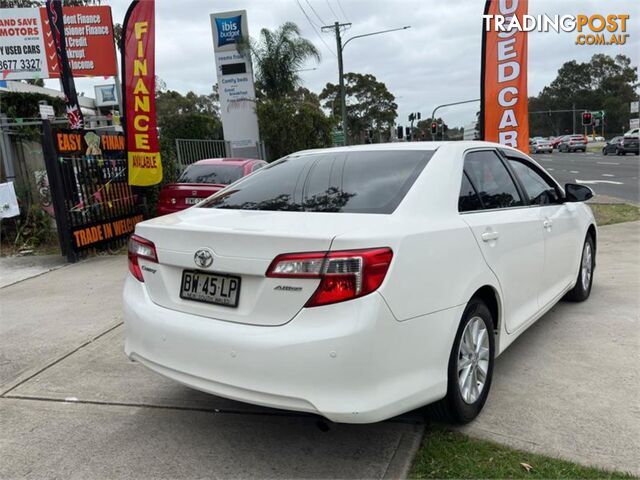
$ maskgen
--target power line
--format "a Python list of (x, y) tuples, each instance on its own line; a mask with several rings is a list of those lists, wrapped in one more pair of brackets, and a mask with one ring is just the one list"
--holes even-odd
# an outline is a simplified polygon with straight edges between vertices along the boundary
[[(329, 1), (330, 0), (326, 0), (327, 5), (328, 5), (330, 10), (334, 16), (337, 21), (340, 21), (339, 17), (337, 15), (331, 5)], [(323, 23), (324, 25), (324, 22)]]
[(336, 0), (339, 7), (346, 21), (349, 22), (349, 20), (343, 8), (340, 0)]
[(318, 31), (315, 25), (312, 21), (300, 2), (300, 0), (296, 0), (296, 2), (299, 7), (307, 20), (311, 26), (316, 35), (334, 57), (337, 57), (336, 53), (332, 50)]
[(320, 21), (320, 25), (323, 25), (327, 23), (319, 16), (319, 15), (315, 9), (312, 5), (309, 0), (305, 0), (307, 4), (312, 11), (318, 19)]

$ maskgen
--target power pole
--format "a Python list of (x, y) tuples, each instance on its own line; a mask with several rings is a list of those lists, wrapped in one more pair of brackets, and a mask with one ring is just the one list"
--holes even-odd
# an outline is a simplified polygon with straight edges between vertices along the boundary
[(576, 110), (575, 107), (575, 103), (573, 103), (572, 106), (572, 134), (575, 134), (576, 132), (576, 121), (575, 114)]
[(333, 30), (336, 37), (337, 55), (338, 59), (341, 108), (342, 125), (345, 138), (345, 145), (348, 145), (347, 126), (346, 96), (344, 84), (343, 59), (343, 50), (349, 42), (355, 39), (408, 29), (412, 27), (407, 26), (368, 33), (354, 36), (347, 39), (343, 44), (340, 33), (340, 28), (347, 28), (351, 26), (351, 23), (340, 23), (336, 21), (333, 25), (322, 26), (321, 30), (324, 31)]
[(338, 61), (339, 77), (339, 84), (341, 104), (341, 122), (346, 145), (348, 144), (347, 121), (346, 96), (344, 81), (343, 56), (343, 46), (341, 37), (340, 28), (345, 27), (350, 27), (352, 23), (341, 23), (336, 21), (333, 26), (323, 26), (321, 30), (325, 31), (329, 29), (333, 29), (336, 37), (336, 44)]

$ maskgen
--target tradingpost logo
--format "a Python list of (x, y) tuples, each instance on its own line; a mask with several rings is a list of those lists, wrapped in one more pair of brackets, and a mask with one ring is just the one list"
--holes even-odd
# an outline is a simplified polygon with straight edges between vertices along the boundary
[(239, 42), (242, 37), (241, 19), (241, 15), (225, 18), (215, 18), (218, 36), (218, 47)]
[[(603, 15), (599, 14), (587, 15), (580, 14), (576, 15), (524, 15), (520, 18), (508, 13), (516, 10), (512, 7), (508, 8), (505, 3), (505, 9), (500, 11), (505, 14), (497, 15), (483, 15), (486, 32), (495, 31), (505, 35), (511, 34), (517, 31), (524, 32), (536, 31), (541, 32), (577, 32), (575, 45), (596, 45), (600, 46), (617, 45), (625, 45), (630, 36), (627, 31), (630, 15), (625, 13)], [(502, 5), (504, 0), (499, 0)], [(515, 0), (511, 3), (518, 4)]]

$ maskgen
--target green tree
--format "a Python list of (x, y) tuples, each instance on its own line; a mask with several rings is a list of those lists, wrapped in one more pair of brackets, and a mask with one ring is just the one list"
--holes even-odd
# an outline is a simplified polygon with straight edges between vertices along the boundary
[(178, 173), (176, 163), (176, 148), (175, 143), (176, 139), (211, 139), (215, 140), (222, 139), (222, 126), (216, 107), (217, 93), (213, 90), (211, 94), (201, 95), (189, 91), (185, 96), (174, 90), (167, 90), (163, 80), (156, 78), (156, 109), (161, 153), (165, 167), (165, 181), (173, 181)]
[[(542, 112), (550, 110), (571, 110), (574, 104), (577, 110), (584, 109), (593, 111), (602, 110), (606, 111), (605, 124), (606, 133), (621, 133), (627, 130), (630, 116), (629, 103), (638, 99), (634, 87), (638, 80), (637, 66), (632, 66), (631, 59), (624, 55), (613, 57), (602, 54), (595, 54), (589, 62), (579, 63), (573, 60), (562, 65), (555, 79), (536, 96), (529, 99), (529, 110)], [(530, 129), (532, 135), (558, 135), (572, 132), (573, 126), (572, 113), (540, 113), (530, 115)], [(575, 123), (580, 131), (581, 119), (576, 115)]]
[(320, 61), (320, 53), (310, 41), (301, 37), (299, 28), (294, 22), (286, 22), (274, 31), (264, 28), (260, 32), (259, 41), (251, 41), (248, 47), (253, 58), (256, 78), (256, 85), (258, 93), (272, 99), (281, 98), (292, 93), (300, 86), (300, 78), (297, 72), (310, 60)]
[(265, 97), (258, 100), (256, 107), (259, 122), (261, 137), (265, 144), (270, 160), (274, 160), (299, 150), (327, 147), (331, 145), (331, 137), (332, 121), (323, 112), (317, 95), (304, 88), (299, 88), (294, 92), (284, 97), (278, 98)]
[[(372, 141), (377, 142), (389, 141), (391, 129), (394, 125), (397, 114), (397, 106), (394, 95), (390, 93), (385, 84), (379, 81), (372, 74), (346, 73), (344, 77), (345, 81), (345, 92), (347, 108), (347, 126), (350, 144), (364, 143), (368, 130), (373, 131)], [(324, 102), (323, 107), (331, 112), (336, 119), (340, 118), (341, 104), (339, 93), (339, 85), (328, 83), (318, 97)]]

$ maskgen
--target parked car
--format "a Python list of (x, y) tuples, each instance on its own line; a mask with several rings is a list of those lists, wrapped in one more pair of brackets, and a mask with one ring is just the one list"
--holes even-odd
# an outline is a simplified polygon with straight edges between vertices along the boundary
[(614, 154), (619, 155), (620, 153), (619, 149), (620, 149), (622, 142), (624, 137), (620, 136), (616, 136), (605, 143), (602, 150), (602, 155)]
[(560, 144), (561, 144), (564, 139), (569, 137), (571, 135), (563, 135), (565, 136), (561, 136), (550, 139), (550, 143), (552, 144), (553, 149), (558, 149)]
[(586, 152), (586, 143), (584, 135), (569, 135), (564, 137), (561, 143), (559, 144), (558, 149), (561, 152), (574, 152), (579, 151)]
[(631, 153), (637, 155), (639, 154), (639, 136), (625, 136), (623, 139), (622, 144), (620, 145), (617, 153), (620, 155), (626, 155), (627, 153)]
[(531, 158), (514, 149), (490, 142), (459, 141), (379, 144), (300, 152), (279, 160), (224, 189), (197, 206), (172, 215), (138, 223), (129, 244), (129, 270), (123, 291), (126, 356), (162, 375), (204, 392), (259, 405), (320, 414), (335, 422), (364, 423), (380, 421), (436, 401), (430, 409), (463, 424), (473, 419), (482, 409), (490, 389), (495, 358), (562, 297), (581, 302), (589, 297), (594, 273), (597, 235), (594, 217), (585, 201), (593, 195), (588, 187), (569, 183), (563, 188)]
[(223, 158), (221, 159), (209, 159), (201, 160), (190, 165), (185, 169), (175, 183), (165, 185), (160, 192), (156, 212), (158, 216), (181, 211), (194, 205), (232, 183), (266, 165), (265, 161), (252, 159), (234, 158)]
[(638, 128), (634, 128), (632, 129), (631, 129), (624, 134), (625, 137), (630, 136), (639, 136), (640, 133), (640, 129)]
[(530, 146), (530, 152), (534, 154), (541, 153), (552, 153), (553, 149), (552, 144), (548, 140), (542, 139), (538, 139), (533, 142)]
[(593, 141), (596, 142), (605, 142), (605, 138), (601, 136), (595, 136), (594, 138), (593, 136)]

